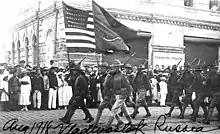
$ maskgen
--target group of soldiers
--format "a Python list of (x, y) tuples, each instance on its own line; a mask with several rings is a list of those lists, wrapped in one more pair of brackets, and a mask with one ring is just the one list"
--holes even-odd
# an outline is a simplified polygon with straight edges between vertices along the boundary
[[(180, 114), (177, 118), (183, 119), (186, 108), (189, 104), (191, 105), (193, 112), (190, 116), (190, 120), (194, 122), (195, 122), (198, 115), (199, 110), (200, 106), (201, 106), (204, 112), (204, 115), (205, 119), (201, 122), (205, 124), (210, 124), (210, 120), (213, 114), (213, 111), (216, 106), (217, 109), (219, 113), (220, 98), (219, 94), (220, 92), (220, 75), (218, 72), (218, 66), (214, 65), (209, 65), (207, 70), (207, 67), (204, 71), (201, 66), (197, 65), (195, 69), (194, 68), (192, 72), (190, 69), (190, 65), (189, 64), (185, 64), (184, 66), (184, 70), (181, 72), (177, 72), (177, 66), (174, 65), (172, 68), (172, 72), (170, 74), (167, 84), (172, 93), (172, 103), (169, 112), (165, 114), (165, 115), (170, 117), (172, 112), (173, 111), (175, 106), (178, 106), (180, 110)], [(180, 96), (183, 96), (183, 103), (180, 102)], [(208, 97), (208, 101), (206, 104), (204, 100)], [(195, 97), (193, 101), (192, 96), (196, 96)]]
[[(147, 113), (145, 117), (152, 116), (148, 108), (145, 97), (146, 93), (150, 88), (150, 81), (146, 74), (141, 70), (145, 70), (145, 66), (141, 65), (137, 68), (137, 72), (134, 76), (132, 73), (132, 67), (128, 64), (122, 64), (119, 60), (115, 59), (113, 64), (109, 66), (105, 63), (98, 65), (99, 70), (101, 74), (99, 79), (102, 95), (103, 101), (100, 103), (96, 117), (94, 119), (89, 111), (86, 107), (84, 100), (86, 98), (90, 98), (88, 90), (88, 81), (83, 70), (80, 69), (80, 66), (76, 66), (70, 67), (71, 71), (70, 70), (70, 75), (65, 79), (71, 84), (74, 91), (74, 94), (70, 100), (68, 109), (64, 117), (60, 118), (61, 121), (65, 123), (70, 123), (71, 118), (78, 107), (82, 109), (85, 114), (85, 119), (88, 123), (94, 120), (94, 125), (98, 125), (100, 119), (103, 111), (107, 107), (110, 111), (110, 115), (108, 120), (106, 123), (107, 128), (111, 126), (115, 117), (118, 121), (117, 126), (124, 124), (120, 118), (123, 114), (130, 124), (132, 124), (132, 119), (130, 118), (134, 118), (138, 113), (138, 109), (140, 106), (140, 104), (144, 104), (144, 107)], [(126, 102), (130, 103), (134, 109), (134, 111), (131, 116), (127, 110)], [(135, 104), (132, 97), (134, 92), (138, 92), (139, 94), (138, 98), (136, 98), (136, 102)], [(126, 72), (122, 72), (121, 69), (122, 68), (126, 69)], [(108, 70), (110, 66), (111, 70)]]
[[(147, 72), (143, 70), (146, 70), (145, 66), (141, 65), (137, 67), (137, 71), (134, 75), (132, 72), (132, 67), (127, 64), (122, 64), (119, 60), (115, 59), (113, 64), (109, 66), (105, 63), (98, 65), (98, 67), (101, 73), (100, 76), (100, 83), (103, 100), (100, 104), (95, 118), (95, 120), (87, 108), (84, 101), (85, 98), (90, 98), (88, 87), (88, 80), (86, 76), (84, 71), (77, 65), (70, 67), (70, 73), (65, 80), (71, 85), (74, 92), (72, 97), (69, 102), (69, 106), (67, 111), (64, 117), (60, 118), (61, 121), (65, 123), (70, 123), (71, 119), (74, 114), (75, 110), (80, 107), (85, 114), (85, 120), (89, 123), (94, 121), (93, 125), (97, 126), (101, 117), (103, 110), (107, 107), (110, 111), (109, 118), (106, 124), (106, 128), (110, 128), (115, 117), (118, 122), (117, 126), (124, 124), (120, 117), (124, 115), (128, 122), (128, 123), (132, 124), (132, 119), (139, 113), (138, 108), (142, 105), (146, 111), (144, 118), (151, 116), (146, 100), (146, 93), (151, 90), (150, 78)], [(198, 115), (200, 105), (203, 109), (205, 118), (202, 123), (209, 124), (215, 107), (219, 110), (220, 98), (220, 75), (217, 71), (217, 66), (213, 65), (209, 67), (209, 71), (203, 71), (199, 65), (192, 71), (189, 64), (184, 64), (184, 70), (180, 71), (177, 71), (177, 65), (173, 66), (171, 71), (167, 80), (167, 84), (172, 94), (171, 106), (169, 112), (164, 115), (170, 117), (172, 112), (177, 105), (180, 110), (180, 114), (178, 117), (183, 120), (186, 108), (190, 104), (193, 110), (190, 120), (195, 122)], [(130, 115), (127, 110), (127, 104), (130, 104), (134, 109), (132, 114)], [(209, 97), (209, 106), (207, 110), (207, 104), (203, 102), (206, 97)], [(126, 73), (121, 71), (122, 68), (126, 69)], [(180, 100), (180, 96), (184, 96), (182, 102)], [(193, 101), (192, 96), (197, 96)], [(138, 94), (136, 99), (134, 94)], [(111, 70), (108, 68), (111, 67)]]

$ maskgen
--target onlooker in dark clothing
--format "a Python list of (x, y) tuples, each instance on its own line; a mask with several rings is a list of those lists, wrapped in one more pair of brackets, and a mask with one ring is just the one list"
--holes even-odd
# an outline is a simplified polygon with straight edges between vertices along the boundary
[(51, 67), (48, 77), (49, 79), (49, 91), (48, 106), (49, 111), (52, 107), (52, 109), (56, 109), (57, 94), (57, 90), (58, 84), (57, 77), (55, 73), (55, 68), (53, 67)]

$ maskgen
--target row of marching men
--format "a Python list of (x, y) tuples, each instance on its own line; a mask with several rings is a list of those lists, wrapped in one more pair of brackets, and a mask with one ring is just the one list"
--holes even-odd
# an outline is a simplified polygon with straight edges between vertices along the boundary
[[(151, 116), (146, 100), (146, 96), (147, 92), (151, 92), (151, 87), (150, 80), (147, 74), (144, 70), (145, 70), (145, 66), (141, 65), (137, 68), (137, 72), (133, 74), (130, 67), (126, 66), (124, 67), (128, 69), (125, 73), (121, 69), (124, 65), (120, 61), (116, 59), (110, 67), (112, 69), (108, 71), (108, 64), (104, 63), (98, 66), (101, 73), (99, 77), (100, 81), (99, 80), (102, 94), (102, 100), (98, 108), (97, 115), (96, 113), (95, 119), (91, 114), (85, 104), (84, 99), (87, 98), (91, 98), (88, 88), (88, 83), (85, 74), (79, 66), (71, 67), (71, 71), (68, 80), (67, 80), (70, 85), (72, 85), (72, 89), (75, 91), (72, 97), (69, 102), (69, 106), (67, 111), (65, 115), (60, 120), (65, 123), (70, 123), (71, 119), (75, 112), (78, 107), (82, 109), (85, 114), (84, 120), (87, 120), (88, 123), (94, 121), (93, 126), (97, 126), (101, 117), (103, 111), (106, 107), (110, 110), (109, 117), (105, 127), (107, 128), (111, 127), (113, 120), (116, 118), (118, 122), (117, 126), (124, 124), (121, 119), (121, 117), (123, 114), (128, 121), (128, 123), (132, 124), (132, 119), (139, 113), (138, 108), (143, 105), (147, 114), (143, 117), (147, 117)], [(134, 108), (133, 113), (129, 114), (126, 104), (129, 104)], [(166, 85), (165, 78), (161, 78), (164, 83), (165, 87)], [(135, 98), (135, 103), (133, 97), (135, 97), (134, 93), (137, 94), (137, 98)]]
[[(184, 65), (184, 70), (182, 73), (178, 73), (177, 70), (177, 66), (173, 66), (172, 69), (170, 76), (168, 80), (168, 89), (169, 87), (172, 93), (172, 103), (170, 109), (168, 113), (166, 113), (166, 116), (170, 117), (173, 111), (175, 106), (178, 106), (180, 110), (180, 114), (177, 118), (183, 119), (185, 114), (186, 107), (190, 104), (192, 108), (193, 111), (189, 119), (194, 122), (195, 122), (198, 117), (199, 108), (202, 107), (204, 114), (204, 118), (201, 122), (205, 124), (210, 124), (211, 117), (213, 116), (214, 108), (216, 107), (218, 111), (218, 114), (220, 114), (220, 75), (218, 71), (218, 66), (214, 65), (210, 65), (208, 69), (208, 71), (202, 69), (202, 66), (197, 65), (195, 69), (191, 72), (189, 63)], [(182, 100), (183, 103), (181, 103), (180, 98), (183, 97)]]

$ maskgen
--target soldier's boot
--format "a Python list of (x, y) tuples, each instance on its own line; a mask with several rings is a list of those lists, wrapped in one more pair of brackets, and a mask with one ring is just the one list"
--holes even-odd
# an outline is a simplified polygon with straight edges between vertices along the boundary
[(204, 119), (202, 123), (205, 124), (210, 124), (210, 120), (214, 111), (214, 109), (212, 108), (210, 108), (208, 114), (208, 115), (205, 119), (205, 121)]
[(169, 112), (165, 114), (167, 117), (171, 117), (171, 114), (174, 109), (175, 105), (172, 105), (170, 108)]
[(146, 113), (146, 115), (142, 118), (146, 118), (151, 116), (151, 114), (148, 108), (148, 106), (144, 106)]
[(88, 117), (87, 123), (89, 123), (93, 121), (94, 119), (91, 114), (87, 108), (84, 108), (82, 109), (86, 115), (87, 119)]
[(119, 114), (116, 114), (115, 117), (118, 122), (117, 123), (116, 127), (119, 127), (125, 123), (120, 119), (121, 118), (117, 115)]
[(130, 117), (134, 119), (135, 117), (138, 113), (138, 108), (140, 107), (136, 106), (135, 107), (135, 108), (133, 112), (130, 116)]
[(67, 118), (70, 112), (71, 108), (68, 108), (68, 109), (65, 115), (64, 116), (64, 117), (58, 119), (61, 121), (65, 121)]
[(178, 106), (180, 110), (180, 115), (178, 116), (180, 116), (183, 110), (182, 105), (183, 104), (179, 104)]
[(114, 116), (110, 116), (107, 123), (106, 124), (105, 129), (106, 129), (110, 128), (114, 120)]
[[(132, 107), (135, 111), (136, 104), (135, 106), (134, 102), (130, 102), (132, 103)], [(139, 114), (139, 111), (137, 109), (137, 114)]]
[(62, 121), (63, 123), (70, 124), (70, 121), (72, 117), (75, 112), (76, 108), (71, 109), (73, 108), (68, 108), (70, 109), (68, 114), (65, 120)]
[(186, 105), (184, 105), (181, 113), (178, 117), (180, 119), (184, 119), (184, 114), (186, 109)]
[(208, 111), (206, 107), (207, 106), (203, 106), (202, 108), (204, 112), (203, 117), (206, 118), (207, 118), (209, 112)]
[(97, 116), (96, 114), (95, 120), (93, 125), (96, 126), (97, 126), (101, 117), (102, 113), (103, 110), (98, 109)]

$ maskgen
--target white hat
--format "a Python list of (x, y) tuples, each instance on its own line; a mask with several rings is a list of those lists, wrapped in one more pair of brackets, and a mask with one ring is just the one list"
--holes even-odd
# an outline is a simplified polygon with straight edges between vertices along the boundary
[(160, 77), (161, 80), (166, 80), (166, 78), (164, 77)]

